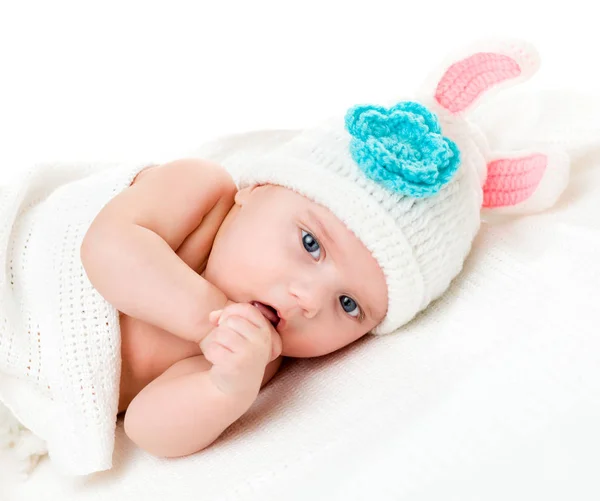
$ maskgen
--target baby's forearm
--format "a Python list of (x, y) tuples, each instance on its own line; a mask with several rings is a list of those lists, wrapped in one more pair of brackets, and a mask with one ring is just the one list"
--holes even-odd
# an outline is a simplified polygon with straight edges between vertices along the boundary
[(223, 308), (227, 301), (225, 294), (194, 271), (181, 259), (161, 237), (144, 227), (131, 223), (113, 223), (90, 228), (83, 242), (81, 250), (81, 259), (89, 279), (98, 292), (118, 310), (128, 315), (159, 327), (184, 339), (199, 342), (214, 327), (209, 323), (208, 315), (211, 311)]
[[(216, 440), (222, 432), (245, 413), (255, 400), (258, 392), (235, 396), (223, 393), (211, 380), (209, 370), (194, 372), (164, 380), (156, 380), (135, 397), (127, 410), (124, 423), (125, 431), (129, 438), (141, 448), (156, 456), (163, 457), (180, 457), (200, 451)], [(189, 358), (189, 364), (195, 363)]]

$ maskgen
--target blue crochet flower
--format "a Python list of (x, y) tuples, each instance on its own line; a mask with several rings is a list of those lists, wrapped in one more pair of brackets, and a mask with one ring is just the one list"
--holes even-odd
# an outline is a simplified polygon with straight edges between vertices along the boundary
[(416, 198), (432, 196), (448, 183), (460, 164), (460, 152), (455, 143), (441, 134), (441, 130), (437, 117), (421, 104), (405, 100), (388, 109), (381, 106), (364, 105), (352, 107), (347, 113), (345, 119), (346, 128), (352, 136), (350, 147), (351, 155), (361, 169), (368, 177), (393, 191)]

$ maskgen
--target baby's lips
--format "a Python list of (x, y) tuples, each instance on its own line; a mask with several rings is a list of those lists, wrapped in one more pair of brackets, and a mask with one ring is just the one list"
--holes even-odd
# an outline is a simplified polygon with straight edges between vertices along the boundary
[(257, 308), (268, 321), (275, 327), (277, 326), (280, 320), (276, 312), (273, 311), (273, 309), (268, 307), (264, 304), (257, 301), (252, 301), (250, 304)]

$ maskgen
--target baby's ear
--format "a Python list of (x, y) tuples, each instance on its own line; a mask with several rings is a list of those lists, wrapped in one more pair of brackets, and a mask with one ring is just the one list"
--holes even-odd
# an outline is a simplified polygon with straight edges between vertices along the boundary
[(551, 207), (557, 200), (568, 183), (570, 160), (566, 152), (557, 147), (546, 147), (531, 151), (516, 152), (505, 155), (498, 155), (488, 163), (486, 181), (483, 187), (483, 207), (496, 213), (515, 214), (524, 214), (538, 212)]
[(520, 40), (497, 41), (491, 40), (479, 42), (452, 56), (435, 72), (429, 78), (421, 94), (426, 100), (445, 112), (455, 115), (462, 115), (472, 109), (483, 96), (488, 97), (498, 90), (529, 79), (538, 69), (540, 63), (538, 53), (532, 45)]

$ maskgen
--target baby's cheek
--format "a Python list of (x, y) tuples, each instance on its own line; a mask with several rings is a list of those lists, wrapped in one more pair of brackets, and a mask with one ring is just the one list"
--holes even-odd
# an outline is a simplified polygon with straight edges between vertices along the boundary
[(321, 326), (307, 322), (304, 330), (297, 330), (287, 333), (285, 332), (281, 335), (283, 347), (282, 355), (286, 356), (302, 358), (311, 357), (315, 357), (328, 354), (338, 349), (344, 345), (336, 335), (328, 335), (327, 332), (331, 333), (333, 331), (325, 329)]

